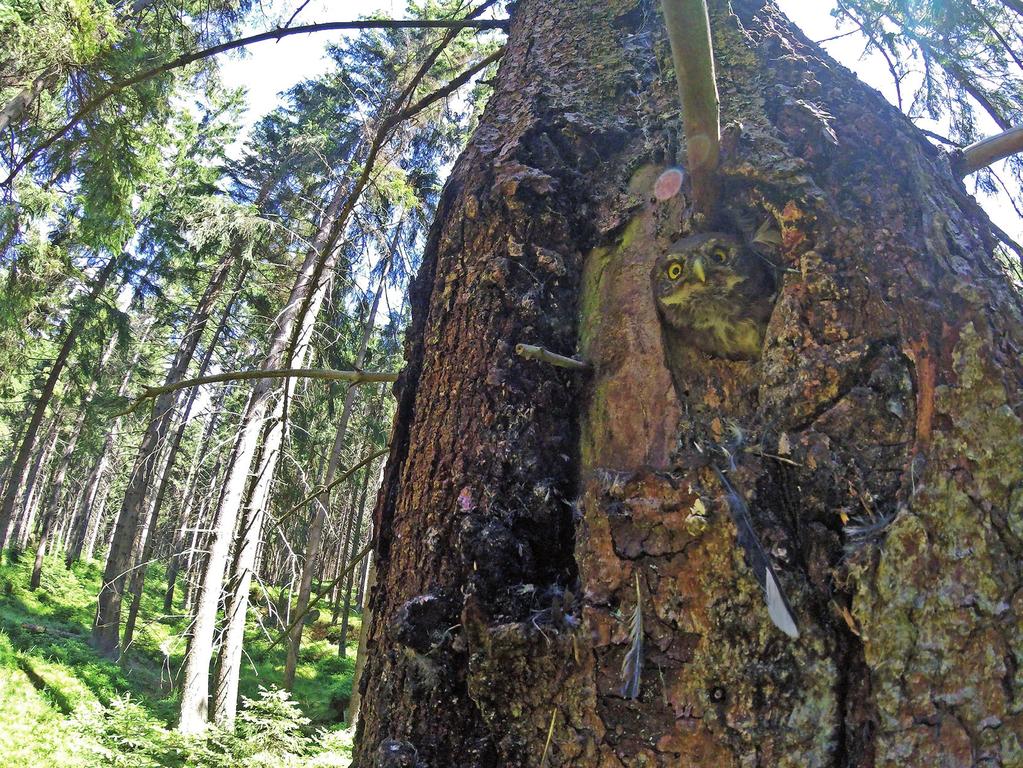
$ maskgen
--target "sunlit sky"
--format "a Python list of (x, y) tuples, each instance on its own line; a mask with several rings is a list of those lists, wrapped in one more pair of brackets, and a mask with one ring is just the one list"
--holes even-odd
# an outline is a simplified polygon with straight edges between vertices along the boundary
[[(242, 86), (246, 89), (248, 108), (246, 123), (250, 124), (279, 104), (281, 93), (299, 81), (323, 73), (330, 66), (324, 52), (326, 45), (354, 32), (327, 32), (285, 38), (276, 42), (266, 42), (253, 46), (245, 54), (225, 56), (221, 63), (224, 80), (229, 86)], [(405, 0), (311, 0), (292, 24), (306, 24), (330, 20), (348, 20), (369, 15), (396, 18), (405, 18)], [(862, 57), (863, 44), (857, 34), (824, 44), (829, 53), (894, 102), (894, 89), (887, 67), (879, 55)], [(837, 29), (830, 12), (834, 5), (834, 0), (778, 0), (782, 9), (812, 40), (822, 40), (850, 28)], [(1019, 239), (1023, 238), (1023, 223), (1005, 199), (981, 197), (981, 203), (999, 226)], [(300, 0), (272, 0), (262, 5), (263, 14), (251, 23), (251, 32), (270, 29), (289, 17)], [(997, 133), (997, 128), (979, 114), (981, 129), (989, 133)], [(942, 133), (941, 125), (928, 125), (934, 129)]]

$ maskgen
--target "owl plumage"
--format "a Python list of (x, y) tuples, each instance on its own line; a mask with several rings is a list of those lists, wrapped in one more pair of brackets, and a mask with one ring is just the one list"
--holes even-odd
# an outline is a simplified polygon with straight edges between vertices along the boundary
[(767, 241), (760, 231), (749, 245), (729, 233), (710, 232), (692, 235), (678, 241), (656, 262), (652, 275), (654, 295), (659, 312), (665, 324), (674, 331), (675, 342), (694, 347), (711, 356), (734, 360), (757, 360), (760, 356), (767, 324), (772, 312), (777, 291), (776, 269), (756, 248)]

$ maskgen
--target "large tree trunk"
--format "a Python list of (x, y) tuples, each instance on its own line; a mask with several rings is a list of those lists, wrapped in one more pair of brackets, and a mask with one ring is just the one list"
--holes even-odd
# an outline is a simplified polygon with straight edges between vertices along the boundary
[(70, 326), (63, 335), (63, 340), (43, 383), (11, 469), (0, 506), (0, 554), (6, 543), (6, 533), (23, 480), (24, 473), (35, 445), (39, 427), (54, 393), (57, 383), (88, 320), (92, 315), (92, 307), (123, 260), (122, 254), (110, 258), (96, 278), (81, 310), (75, 316)]
[[(157, 472), (165, 438), (170, 428), (177, 392), (160, 394), (154, 401), (149, 422), (140, 444), (116, 523), (112, 547), (109, 553), (98, 599), (92, 641), (99, 653), (108, 656), (116, 656), (119, 648), (121, 604), (126, 580), (134, 563), (133, 555), (145, 548), (145, 531), (153, 531), (153, 526), (147, 526), (143, 517), (153, 479)], [(165, 385), (175, 384), (184, 377), (222, 289), (233, 265), (242, 255), (244, 244), (240, 241), (233, 245), (215, 269), (188, 322), (165, 378)], [(142, 546), (135, 548), (136, 540)]]
[[(413, 321), (387, 473), (375, 514), (377, 572), (356, 753), (357, 766), (804, 766), (1017, 765), (1023, 760), (1021, 556), (1023, 552), (1023, 318), (1020, 299), (1000, 270), (986, 219), (937, 151), (897, 111), (813, 46), (771, 6), (752, 0), (710, 4), (723, 115), (722, 213), (738, 235), (769, 217), (781, 228), (783, 276), (759, 360), (730, 361), (683, 346), (660, 326), (650, 285), (654, 262), (694, 226), (679, 195), (662, 201), (652, 192), (661, 167), (681, 159), (673, 79), (654, 3), (522, 0), (517, 6), (494, 98), (448, 184), (413, 296)], [(773, 626), (731, 517), (745, 507), (790, 600), (801, 637), (792, 640)], [(589, 377), (515, 357), (517, 341), (585, 355), (594, 369)], [(634, 614), (642, 616), (638, 697), (623, 697), (622, 667)]]

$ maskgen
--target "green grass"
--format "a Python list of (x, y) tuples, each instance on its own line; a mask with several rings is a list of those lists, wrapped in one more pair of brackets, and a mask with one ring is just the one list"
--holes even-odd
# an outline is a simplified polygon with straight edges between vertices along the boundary
[[(115, 763), (85, 763), (83, 744), (90, 738), (80, 724), (81, 711), (106, 709), (126, 695), (160, 726), (173, 727), (178, 713), (178, 676), (186, 646), (182, 636), (187, 622), (179, 603), (173, 616), (162, 616), (164, 575), (160, 566), (149, 569), (134, 644), (118, 663), (99, 658), (88, 643), (101, 572), (99, 563), (79, 563), (69, 572), (59, 558), (47, 559), (40, 589), (27, 589), (33, 556), (27, 551), (14, 563), (0, 563), (0, 763), (21, 766), (78, 766)], [(292, 696), (309, 722), (307, 733), (319, 729), (342, 730), (343, 709), (350, 697), (360, 617), (354, 616), (346, 659), (337, 657), (337, 629), (319, 621), (307, 627)], [(267, 648), (281, 631), (275, 627), (261, 628), (255, 609), (250, 614), (240, 686), (241, 696), (258, 699), (261, 689), (281, 686), (285, 652), (282, 644)], [(327, 738), (332, 748), (348, 743), (347, 733), (331, 733)], [(314, 765), (340, 764), (314, 761)]]

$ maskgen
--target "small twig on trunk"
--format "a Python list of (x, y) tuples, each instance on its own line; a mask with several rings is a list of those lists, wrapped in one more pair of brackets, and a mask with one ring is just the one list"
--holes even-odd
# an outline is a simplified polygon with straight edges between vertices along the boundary
[(123, 416), (132, 413), (143, 402), (163, 394), (190, 387), (214, 383), (255, 379), (296, 378), (305, 378), (335, 381), (345, 381), (355, 384), (395, 382), (399, 373), (391, 372), (373, 372), (304, 368), (295, 369), (261, 369), (246, 371), (231, 371), (180, 381), (170, 385), (146, 387), (130, 407), (115, 416)]
[(980, 170), (998, 161), (1023, 151), (1023, 126), (1017, 126), (994, 136), (986, 138), (972, 144), (953, 154), (953, 166), (960, 177), (964, 177)]
[(521, 357), (572, 370), (589, 371), (592, 367), (587, 363), (575, 358), (559, 355), (539, 346), (524, 344), (516, 344), (515, 352)]
[(689, 170), (695, 211), (709, 217), (716, 201), (717, 193), (716, 175), (719, 158), (720, 136), (720, 113), (708, 12), (705, 0), (662, 0), (662, 9), (670, 42), (681, 104)]

